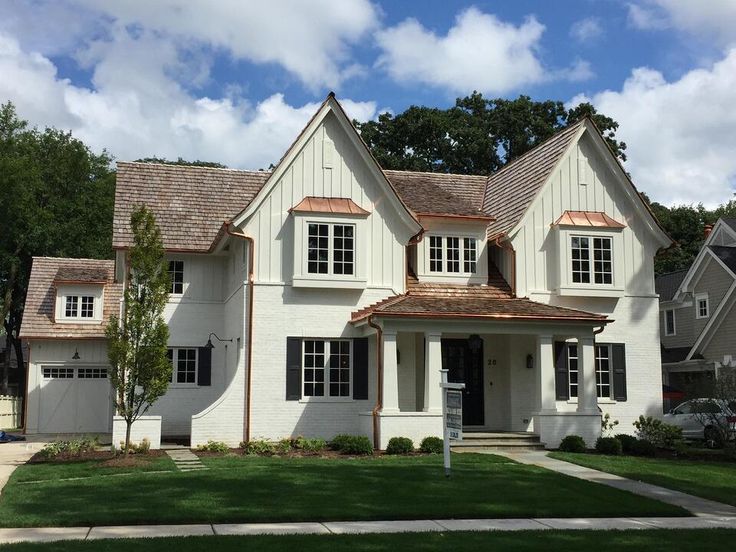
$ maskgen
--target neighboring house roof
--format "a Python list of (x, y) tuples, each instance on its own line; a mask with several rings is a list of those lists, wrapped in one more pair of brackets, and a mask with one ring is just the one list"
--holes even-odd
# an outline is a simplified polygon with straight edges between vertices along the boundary
[(682, 270), (657, 276), (655, 280), (655, 291), (660, 297), (660, 301), (671, 301), (674, 297), (682, 282), (690, 269), (684, 269)]
[(620, 229), (625, 227), (626, 225), (619, 222), (602, 212), (576, 211), (571, 211), (567, 210), (561, 215), (553, 225), (566, 226), (591, 227), (603, 227)]
[(338, 214), (361, 215), (369, 215), (370, 212), (362, 208), (349, 198), (334, 198), (312, 197), (310, 196), (303, 199), (295, 206), (290, 209), (290, 211), (299, 212), (309, 212)]
[(585, 120), (585, 119), (567, 127), (494, 173), (489, 178), (482, 209), (490, 212), (497, 220), (489, 226), (488, 236), (494, 237), (510, 231), (520, 220), (547, 180), (553, 170), (570, 146)]
[[(109, 260), (34, 257), (28, 287), (21, 326), (20, 337), (24, 339), (33, 338), (65, 338), (69, 339), (80, 338), (105, 338), (105, 329), (110, 316), (118, 313), (123, 290), (122, 284), (114, 283), (114, 261)], [(102, 321), (98, 323), (59, 323), (54, 320), (55, 313), (56, 293), (55, 283), (58, 273), (79, 275), (85, 273), (97, 275), (104, 272), (103, 313)]]
[(710, 249), (733, 274), (736, 274), (736, 247), (709, 245)]
[[(662, 363), (666, 364), (676, 363), (685, 361), (692, 347), (677, 347), (669, 348), (661, 347), (661, 353)], [(702, 359), (702, 355), (695, 354), (692, 359)]]
[(722, 221), (735, 231), (736, 231), (736, 218), (721, 218)]

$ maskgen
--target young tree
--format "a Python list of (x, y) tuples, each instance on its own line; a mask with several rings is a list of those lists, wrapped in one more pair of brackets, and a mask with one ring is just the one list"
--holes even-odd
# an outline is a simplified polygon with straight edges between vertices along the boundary
[(112, 368), (110, 377), (115, 393), (116, 412), (126, 420), (125, 455), (129, 453), (131, 428), (134, 421), (144, 414), (156, 400), (166, 392), (172, 375), (172, 367), (167, 357), (168, 328), (163, 318), (163, 313), (168, 297), (170, 282), (160, 233), (153, 214), (144, 205), (132, 212), (131, 221), (134, 243), (130, 251), (130, 273), (124, 295), (124, 308), (121, 320), (113, 316), (109, 322), (106, 332), (108, 340), (108, 354)]

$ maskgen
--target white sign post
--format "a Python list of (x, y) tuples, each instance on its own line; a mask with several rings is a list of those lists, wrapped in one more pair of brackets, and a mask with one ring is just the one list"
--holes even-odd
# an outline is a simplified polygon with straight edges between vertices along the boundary
[(465, 383), (452, 383), (448, 382), (448, 369), (442, 369), (440, 386), (442, 390), (443, 432), (444, 448), (444, 467), (446, 477), (450, 477), (451, 464), (450, 453), (450, 440), (462, 440), (462, 394), (461, 390), (465, 388)]

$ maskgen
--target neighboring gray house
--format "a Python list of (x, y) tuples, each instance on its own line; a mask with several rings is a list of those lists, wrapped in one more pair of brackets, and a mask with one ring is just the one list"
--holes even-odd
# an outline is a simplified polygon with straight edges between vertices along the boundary
[(671, 408), (686, 395), (696, 395), (702, 392), (703, 386), (722, 366), (736, 367), (736, 219), (724, 219), (717, 222), (707, 236), (704, 244), (695, 261), (689, 269), (659, 276), (656, 280), (656, 291), (660, 295), (662, 359), (663, 381), (665, 385), (665, 409)]

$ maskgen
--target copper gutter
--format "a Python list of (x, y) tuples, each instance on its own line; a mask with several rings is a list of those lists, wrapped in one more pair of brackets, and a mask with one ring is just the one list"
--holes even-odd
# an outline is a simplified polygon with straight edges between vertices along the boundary
[(516, 253), (513, 247), (509, 242), (500, 240), (505, 236), (507, 237), (507, 234), (499, 234), (493, 241), (495, 245), (510, 252), (512, 258), (511, 261), (511, 287), (512, 295), (516, 298)]
[(496, 221), (495, 217), (488, 215), (462, 215), (458, 214), (438, 213), (426, 213), (418, 212), (417, 215), (420, 218), (430, 218), (453, 219), (459, 219), (476, 220), (489, 221), (491, 222)]
[(244, 441), (249, 442), (250, 438), (251, 420), (251, 406), (252, 340), (253, 318), (254, 276), (254, 239), (240, 231), (231, 231), (232, 221), (226, 221), (225, 226), (225, 230), (228, 235), (242, 239), (248, 242), (248, 285), (249, 291), (248, 300), (247, 341), (247, 358), (246, 395), (246, 405), (244, 423), (245, 423), (244, 434)]
[(376, 355), (377, 377), (377, 398), (375, 406), (372, 411), (373, 438), (374, 450), (380, 450), (380, 442), (378, 418), (378, 413), (382, 410), (383, 390), (383, 373), (382, 350), (382, 330), (381, 326), (373, 322), (373, 315), (368, 317), (367, 324), (376, 330)]
[[(574, 317), (569, 317), (542, 315), (495, 315), (463, 313), (411, 312), (393, 312), (381, 311), (376, 314), (371, 314), (369, 318), (375, 316), (396, 318), (401, 317), (425, 319), (453, 319), (460, 318), (494, 320), (512, 320), (535, 321), (533, 320), (568, 322), (594, 322), (596, 326), (613, 322), (615, 320), (609, 319), (591, 318), (578, 316)], [(354, 323), (360, 321), (360, 318), (352, 321)]]

